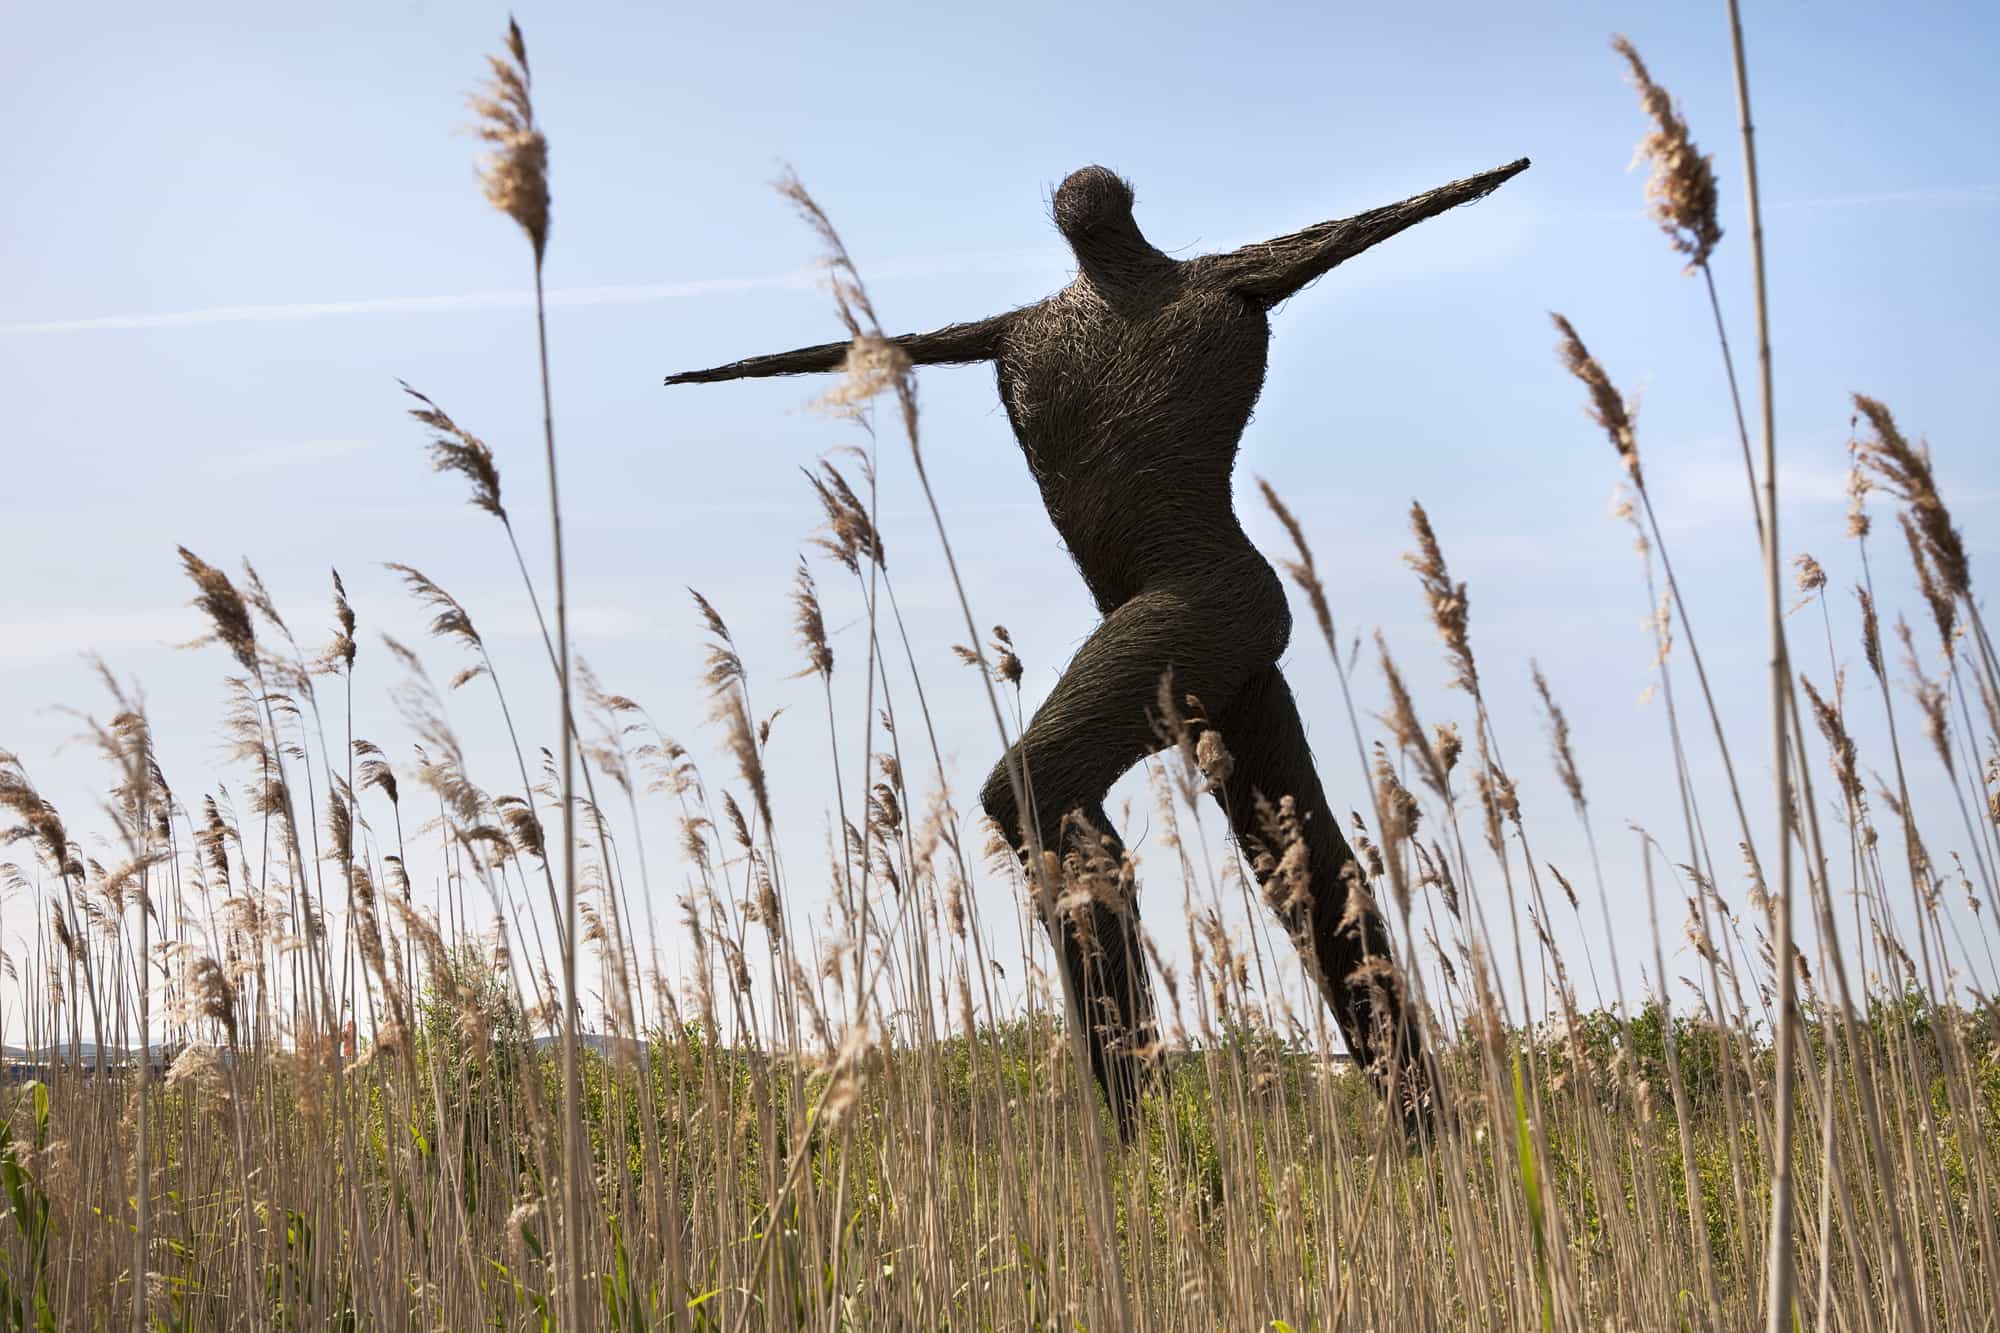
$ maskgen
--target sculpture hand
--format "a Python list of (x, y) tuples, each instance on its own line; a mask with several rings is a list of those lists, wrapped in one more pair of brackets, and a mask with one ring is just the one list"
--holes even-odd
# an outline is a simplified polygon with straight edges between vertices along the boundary
[(1460, 205), (1479, 199), (1529, 167), (1529, 159), (1523, 158), (1500, 167), (1352, 217), (1321, 223), (1215, 257), (1225, 280), (1236, 291), (1271, 305), (1283, 301), (1339, 264), (1407, 228)]

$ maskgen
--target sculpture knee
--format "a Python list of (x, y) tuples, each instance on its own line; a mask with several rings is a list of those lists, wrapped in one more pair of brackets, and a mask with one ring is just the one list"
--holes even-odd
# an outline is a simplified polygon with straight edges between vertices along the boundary
[(1282, 581), (1268, 563), (1259, 558), (1243, 574), (1243, 624), (1248, 628), (1260, 666), (1276, 664), (1289, 646), (1293, 621), (1288, 599)]
[[(1085, 813), (1097, 810), (1097, 795), (1087, 791), (1075, 778), (1049, 760), (1021, 775), (1029, 785), (1034, 837), (1046, 851), (1062, 851), (1069, 840), (1064, 834), (1065, 816), (1072, 812)], [(1025, 855), (1029, 840), (1017, 798), (1014, 765), (1022, 761), (1023, 751), (1017, 748), (995, 766), (982, 786), (980, 797), (983, 810), (1002, 829), (1011, 846)], [(1105, 823), (1100, 810), (1095, 816), (1095, 825)], [(1103, 828), (1094, 828), (1099, 835), (1109, 831)]]
[(994, 821), (1012, 846), (1019, 848), (1024, 841), (1018, 800), (1010, 768), (1013, 761), (1011, 755), (1002, 759), (989, 774), (981, 788), (980, 799), (982, 808), (988, 817)]

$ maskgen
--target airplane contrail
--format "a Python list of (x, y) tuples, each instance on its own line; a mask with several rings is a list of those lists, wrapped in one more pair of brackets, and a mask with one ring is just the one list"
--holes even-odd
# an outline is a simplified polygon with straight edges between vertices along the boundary
[[(517, 290), (302, 303), (221, 306), (171, 312), (115, 314), (59, 320), (0, 323), (0, 336), (52, 335), (101, 331), (161, 329), (236, 323), (294, 322), (332, 317), (534, 307), (532, 290)], [(822, 268), (809, 266), (781, 273), (655, 283), (620, 284), (550, 290), (544, 297), (549, 307), (638, 304), (749, 291), (811, 288), (821, 279)], [(980, 252), (891, 260), (869, 266), (869, 278), (887, 280), (948, 275), (962, 272), (1026, 270), (1062, 264), (1063, 256), (1055, 250)]]
[[(162, 313), (128, 313), (56, 320), (0, 323), (0, 336), (58, 335), (85, 332), (195, 327), (214, 324), (303, 321), (331, 317), (533, 307), (532, 291), (520, 290), (285, 304), (221, 306)], [(638, 304), (720, 294), (812, 287), (819, 279), (820, 267), (808, 266), (780, 273), (656, 283), (624, 284), (551, 290), (544, 297), (549, 307)], [(939, 276), (976, 271), (1016, 271), (1068, 266), (1068, 257), (1054, 248), (1030, 251), (991, 251), (899, 259), (868, 265), (868, 277), (883, 280)], [(1808, 210), (1902, 204), (1980, 204), (2000, 202), (2000, 183), (1973, 184), (1773, 201), (1772, 210)], [(1644, 216), (1637, 209), (1582, 216), (1598, 221)]]

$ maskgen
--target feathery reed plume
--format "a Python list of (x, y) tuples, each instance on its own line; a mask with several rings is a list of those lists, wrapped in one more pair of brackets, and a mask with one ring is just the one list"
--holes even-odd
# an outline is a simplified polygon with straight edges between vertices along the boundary
[(1455, 674), (1449, 684), (1477, 697), (1479, 691), (1477, 670), (1469, 646), (1467, 584), (1452, 583), (1428, 516), (1421, 504), (1413, 501), (1410, 511), (1411, 526), (1420, 548), (1416, 555), (1405, 554), (1403, 562), (1418, 574), (1435, 628), (1445, 646)]
[(1879, 401), (1857, 393), (1853, 397), (1855, 406), (1874, 432), (1873, 438), (1855, 440), (1857, 462), (1874, 472), (1891, 492), (1909, 506), (1913, 524), (1946, 592), (1959, 597), (1970, 597), (1969, 561), (1962, 539), (1938, 490), (1928, 447), (1920, 442), (1913, 445), (1901, 434), (1889, 409)]
[(213, 957), (203, 956), (195, 960), (191, 970), (189, 992), (201, 1017), (221, 1025), (232, 1051), (238, 1044), (237, 988), (220, 962)]
[(1872, 521), (1866, 510), (1866, 497), (1873, 485), (1863, 466), (1858, 438), (1850, 439), (1849, 448), (1851, 459), (1846, 479), (1845, 488), (1848, 501), (1846, 537), (1856, 540), (1864, 539), (1871, 533)]
[(242, 595), (245, 602), (268, 621), (290, 643), (296, 648), (296, 641), (279, 611), (274, 599), (250, 560), (246, 557), (243, 562), (244, 580)]
[(431, 399), (405, 382), (398, 380), (404, 391), (424, 406), (409, 409), (409, 415), (433, 431), (429, 447), (433, 471), (440, 473), (455, 472), (465, 477), (471, 485), (470, 503), (504, 522), (509, 518), (501, 500), (501, 482), (491, 449), (480, 439), (461, 427)]
[[(853, 573), (858, 573), (862, 561), (884, 564), (884, 549), (881, 534), (869, 514), (868, 507), (854, 491), (842, 473), (829, 461), (821, 459), (819, 476), (803, 469), (825, 513), (825, 531), (811, 538), (814, 545)], [(861, 461), (865, 480), (871, 476), (866, 457)]]
[(209, 619), (213, 633), (188, 646), (197, 646), (217, 640), (227, 647), (247, 672), (258, 673), (259, 665), (254, 628), (244, 599), (226, 575), (181, 546), (178, 550), (186, 572), (196, 585), (199, 594), (194, 603)]
[(524, 40), (517, 23), (510, 17), (506, 45), (509, 59), (488, 56), (492, 78), (467, 98), (470, 107), (479, 120), (474, 132), (495, 149), (480, 160), (481, 183), (488, 203), (515, 221), (531, 241), (538, 266), (546, 250), (550, 217), (547, 141), (536, 123), (531, 97), (531, 77)]
[(1924, 672), (1914, 645), (1914, 637), (1906, 619), (1898, 615), (1896, 633), (1904, 649), (1903, 667), (1913, 682), (1911, 689), (1924, 717), (1926, 736), (1932, 743), (1942, 762), (1948, 777), (1956, 778), (1957, 770), (1951, 747), (1948, 718), (1948, 698), (1944, 686)]
[(1897, 514), (1900, 527), (1905, 536), (1920, 593), (1931, 613), (1943, 650), (1949, 658), (1956, 650), (1957, 603), (1939, 571), (1935, 569), (1933, 550), (1910, 512), (1906, 510)]
[(357, 647), (354, 635), (358, 621), (347, 597), (343, 581), (336, 569), (331, 571), (334, 594), (334, 606), (336, 626), (335, 636), (322, 656), (321, 661), (330, 667), (337, 664), (351, 672), (357, 655)]
[(834, 225), (794, 172), (787, 168), (773, 185), (794, 207), (826, 248), (818, 263), (826, 272), (838, 316), (852, 338), (860, 340), (867, 330), (879, 330), (879, 322), (859, 273)]
[(23, 822), (18, 828), (4, 830), (4, 839), (11, 842), (21, 838), (29, 839), (59, 877), (82, 879), (85, 871), (70, 845), (67, 829), (55, 806), (44, 798), (30, 781), (19, 759), (11, 754), (0, 751), (0, 810), (8, 811)]
[(1587, 806), (1584, 789), (1571, 749), (1569, 725), (1565, 715), (1553, 697), (1550, 687), (1537, 662), (1531, 661), (1531, 670), (1534, 686), (1548, 718), (1552, 759), (1560, 780), (1576, 808), (1581, 811)]
[[(1855, 745), (1847, 731), (1837, 704), (1829, 704), (1809, 680), (1802, 673), (1799, 680), (1807, 695), (1816, 720), (1829, 749), (1829, 763), (1838, 784), (1857, 819), (1863, 806), (1864, 796), (1858, 771)], [(1840, 683), (1836, 677), (1835, 693), (1837, 698), (1840, 691)]]
[(1602, 366), (1589, 352), (1565, 316), (1552, 312), (1551, 318), (1561, 337), (1557, 350), (1566, 369), (1586, 386), (1590, 396), (1589, 414), (1606, 432), (1635, 483), (1644, 487), (1636, 446), (1635, 405), (1620, 397)]
[(1823, 568), (1810, 553), (1802, 553), (1794, 557), (1795, 581), (1798, 592), (1809, 595), (1822, 589), (1827, 581), (1827, 576)]
[(1381, 718), (1401, 750), (1416, 761), (1423, 780), (1443, 801), (1450, 801), (1449, 778), (1442, 757), (1426, 736), (1416, 716), (1411, 696), (1387, 648), (1386, 641), (1378, 629), (1375, 640), (1382, 669), (1390, 694), (1391, 708)]
[(1265, 502), (1287, 531), (1297, 555), (1296, 559), (1280, 559), (1280, 565), (1306, 594), (1320, 629), (1328, 644), (1332, 645), (1336, 639), (1333, 621), (1323, 585), (1317, 573), (1312, 554), (1300, 525), (1268, 481), (1260, 477), (1257, 483)]
[(1633, 162), (1650, 161), (1652, 169), (1646, 188), (1650, 214), (1670, 239), (1675, 249), (1688, 256), (1687, 274), (1704, 266), (1723, 233), (1717, 218), (1717, 189), (1712, 167), (1713, 158), (1700, 153), (1667, 91), (1654, 82), (1640, 55), (1630, 41), (1621, 35), (1613, 37), (1611, 46), (1628, 61), (1630, 82), (1638, 91), (1643, 109), (1654, 127), (1638, 144)]
[(509, 794), (495, 797), (494, 804), (518, 853), (532, 856), (539, 861), (546, 862), (547, 856), (541, 821), (530, 804), (523, 798)]
[(1870, 669), (1877, 679), (1886, 685), (1879, 621), (1873, 598), (1865, 585), (1857, 584), (1854, 591), (1862, 616), (1862, 640), (1865, 658)]
[(399, 789), (396, 775), (378, 746), (364, 738), (353, 741), (353, 751), (362, 761), (356, 770), (363, 790), (373, 788), (382, 791), (392, 805), (399, 805)]
[(814, 581), (802, 558), (795, 574), (793, 597), (795, 611), (793, 627), (807, 658), (807, 665), (798, 675), (818, 675), (825, 679), (831, 676), (835, 657), (828, 642), (825, 624)]
[(1024, 674), (1024, 667), (1015, 650), (1009, 631), (1003, 625), (994, 625), (993, 638), (989, 646), (994, 655), (994, 676), (1001, 682), (1019, 688)]
[(744, 683), (746, 675), (726, 625), (711, 603), (695, 589), (688, 589), (713, 637), (708, 649), (704, 682), (711, 694), (711, 719), (723, 723), (728, 747), (750, 789), (765, 830), (772, 828), (768, 785), (756, 734), (750, 719)]
[(197, 848), (218, 880), (224, 895), (228, 894), (230, 886), (230, 865), (228, 847), (235, 833), (224, 820), (214, 795), (210, 794), (203, 797), (203, 821), (195, 833)]
[(384, 567), (398, 574), (404, 581), (413, 595), (437, 612), (429, 628), (434, 637), (456, 639), (467, 647), (484, 654), (483, 641), (462, 605), (452, 596), (419, 570), (398, 562), (385, 562)]

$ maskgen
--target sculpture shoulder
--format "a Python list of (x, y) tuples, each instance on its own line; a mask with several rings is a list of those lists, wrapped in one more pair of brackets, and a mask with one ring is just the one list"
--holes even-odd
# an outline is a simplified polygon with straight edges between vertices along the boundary
[(1201, 255), (1183, 262), (1182, 267), (1185, 283), (1189, 289), (1210, 297), (1223, 297), (1264, 309), (1268, 304), (1247, 292), (1243, 286), (1251, 271), (1239, 252)]

